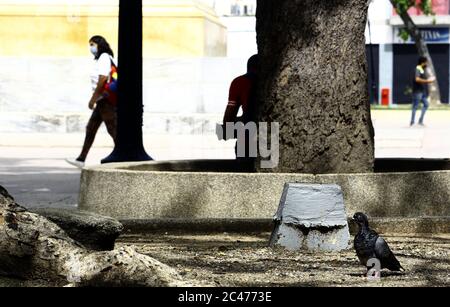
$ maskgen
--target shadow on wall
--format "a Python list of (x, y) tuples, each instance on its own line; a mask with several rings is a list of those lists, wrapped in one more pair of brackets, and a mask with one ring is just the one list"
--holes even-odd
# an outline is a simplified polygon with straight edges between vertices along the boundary
[(400, 174), (392, 174), (388, 180), (384, 181), (379, 180), (377, 184), (374, 188), (380, 199), (383, 199), (383, 204), (376, 206), (370, 206), (369, 215), (383, 217), (393, 217), (397, 216), (404, 217), (431, 216), (449, 216), (450, 189), (448, 179), (448, 175), (436, 173), (419, 173)]
[[(184, 186), (179, 186), (175, 185), (172, 185), (173, 193), (170, 202), (170, 206), (165, 206), (161, 214), (161, 217), (166, 218), (175, 218), (178, 216), (182, 216), (185, 218), (195, 218), (201, 211), (201, 205), (206, 202), (201, 199), (208, 198), (208, 196), (206, 193), (207, 189), (198, 190), (194, 190), (184, 189)], [(206, 180), (202, 186), (209, 184)]]

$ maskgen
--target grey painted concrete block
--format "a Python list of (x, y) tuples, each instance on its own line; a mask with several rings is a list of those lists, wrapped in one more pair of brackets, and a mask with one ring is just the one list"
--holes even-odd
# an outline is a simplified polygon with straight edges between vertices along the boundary
[(287, 183), (285, 185), (278, 210), (274, 218), (276, 225), (270, 240), (270, 246), (274, 247), (279, 246), (283, 247), (289, 250), (295, 250), (306, 249), (316, 251), (336, 251), (348, 249), (350, 237), (342, 191), (338, 185), (332, 184), (323, 185), (319, 184), (307, 184)]

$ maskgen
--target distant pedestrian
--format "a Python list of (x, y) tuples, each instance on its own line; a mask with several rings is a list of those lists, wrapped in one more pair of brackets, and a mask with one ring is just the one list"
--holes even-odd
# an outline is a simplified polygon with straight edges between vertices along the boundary
[(416, 68), (413, 82), (412, 107), (412, 115), (410, 124), (412, 127), (415, 123), (415, 115), (420, 103), (424, 104), (423, 105), (420, 118), (418, 124), (424, 126), (424, 117), (429, 105), (428, 97), (429, 93), (429, 84), (435, 81), (435, 77), (428, 78), (426, 71), (428, 61), (426, 57), (420, 57)]
[(102, 122), (104, 122), (108, 132), (115, 142), (116, 136), (116, 100), (114, 95), (110, 95), (109, 87), (112, 86), (112, 80), (117, 79), (117, 65), (115, 61), (113, 52), (108, 42), (101, 36), (93, 36), (89, 41), (90, 50), (94, 57), (94, 61), (91, 74), (92, 95), (88, 105), (89, 109), (93, 110), (92, 114), (86, 127), (86, 135), (82, 150), (79, 156), (75, 159), (65, 159), (69, 163), (80, 168), (84, 167), (86, 158), (93, 143), (97, 132)]

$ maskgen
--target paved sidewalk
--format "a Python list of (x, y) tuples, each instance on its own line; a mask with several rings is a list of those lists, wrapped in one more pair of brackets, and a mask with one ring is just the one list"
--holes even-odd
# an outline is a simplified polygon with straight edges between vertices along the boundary
[[(411, 127), (409, 125), (411, 111), (407, 110), (393, 110), (389, 111), (383, 110), (372, 111), (372, 117), (375, 130), (375, 146), (376, 150), (375, 154), (377, 158), (390, 157), (427, 158), (450, 158), (450, 111), (430, 111), (426, 113), (425, 122), (425, 126), (415, 125)], [(419, 111), (416, 116), (420, 116)]]
[[(31, 207), (75, 207), (78, 201), (80, 170), (65, 162), (66, 157), (76, 157), (79, 152), (84, 136), (84, 134), (0, 134), (0, 185), (4, 186), (16, 199), (18, 203)], [(224, 159), (233, 158), (234, 152), (234, 142), (216, 142), (213, 136), (206, 137), (198, 136), (152, 136), (145, 139), (146, 149), (151, 156), (157, 160), (186, 159), (204, 159), (216, 157)], [(107, 134), (99, 134), (90, 153), (86, 162), (87, 166), (99, 164), (101, 159), (110, 154), (113, 148), (113, 143)], [(214, 142), (218, 144), (214, 147), (209, 149), (209, 144)]]
[[(63, 160), (64, 156), (72, 155), (73, 149), (61, 148), (53, 148), (50, 150), (47, 148), (25, 147), (0, 147), (0, 185), (4, 186), (15, 198), (17, 202), (28, 207), (44, 206), (45, 207), (76, 207), (78, 200), (80, 170), (72, 167)], [(98, 149), (93, 152), (98, 155)]]

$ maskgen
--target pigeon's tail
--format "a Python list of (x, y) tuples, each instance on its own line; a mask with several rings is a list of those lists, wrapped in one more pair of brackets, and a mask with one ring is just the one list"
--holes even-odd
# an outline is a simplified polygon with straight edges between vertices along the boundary
[(399, 261), (397, 260), (393, 254), (391, 254), (391, 258), (390, 256), (388, 260), (387, 258), (387, 263), (386, 268), (387, 268), (392, 271), (402, 272), (406, 271), (405, 270), (401, 265)]

